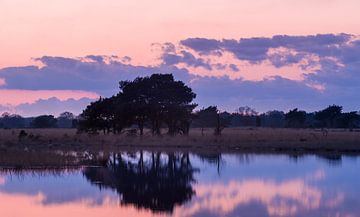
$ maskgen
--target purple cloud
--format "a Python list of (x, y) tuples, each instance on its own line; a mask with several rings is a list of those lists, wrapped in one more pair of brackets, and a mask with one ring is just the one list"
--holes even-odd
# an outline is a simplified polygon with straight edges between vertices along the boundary
[(163, 58), (162, 56), (165, 65), (175, 65), (180, 63), (184, 63), (188, 66), (197, 67), (202, 67), (208, 70), (212, 70), (212, 68), (210, 64), (206, 63), (204, 59), (200, 58), (196, 58), (194, 55), (189, 52), (185, 51), (181, 51), (180, 54), (163, 53)]
[(202, 38), (191, 38), (183, 40), (179, 43), (184, 46), (200, 54), (210, 54), (213, 52), (222, 52), (226, 51), (232, 53), (237, 58), (241, 60), (246, 60), (252, 63), (257, 63), (267, 59), (268, 57), (267, 53), (270, 48), (275, 48), (284, 47), (289, 49), (293, 49), (299, 52), (303, 52), (315, 54), (322, 56), (336, 56), (341, 54), (341, 49), (347, 48), (349, 40), (354, 36), (347, 34), (317, 34), (319, 35), (301, 36), (295, 36), (279, 35), (268, 38), (263, 37), (259, 38), (243, 38), (239, 40), (229, 39), (218, 40)]
[[(285, 110), (295, 107), (311, 111), (319, 109), (334, 103), (343, 105), (346, 110), (358, 110), (360, 98), (360, 75), (360, 41), (353, 36), (345, 34), (334, 35), (329, 34), (325, 35), (305, 36), (276, 36), (269, 38), (252, 38), (236, 40), (220, 40), (200, 38), (182, 40), (180, 46), (169, 43), (163, 44), (163, 64), (156, 66), (138, 66), (122, 62), (119, 58), (93, 55), (84, 57), (93, 61), (85, 61), (81, 58), (73, 58), (45, 56), (37, 59), (45, 66), (41, 68), (34, 66), (5, 68), (0, 70), (0, 78), (6, 82), (0, 88), (4, 89), (51, 90), (82, 90), (95, 92), (104, 96), (110, 96), (118, 91), (118, 80), (131, 80), (139, 76), (145, 76), (155, 73), (173, 73), (176, 79), (182, 80), (194, 89), (197, 94), (196, 100), (200, 107), (210, 105), (217, 105), (222, 109), (232, 110), (241, 105), (250, 105), (261, 111), (265, 111), (269, 109), (280, 109)], [(201, 76), (196, 75), (186, 66), (203, 68), (210, 71), (221, 70), (229, 70), (229, 74), (235, 72), (241, 73), (242, 71), (237, 62), (211, 62), (211, 58), (215, 59), (225, 51), (231, 53), (237, 59), (248, 61), (256, 65), (265, 60), (279, 68), (300, 63), (309, 56), (316, 55), (317, 60), (308, 59), (306, 64), (298, 66), (303, 70), (315, 65), (321, 66), (311, 73), (303, 75), (304, 79), (300, 81), (292, 80), (277, 76), (259, 81), (252, 81), (241, 79), (231, 79), (226, 76), (221, 77)], [(23, 105), (19, 108), (35, 112), (40, 107), (50, 111), (50, 103), (67, 111), (53, 100), (36, 102), (39, 107), (32, 105)], [(185, 64), (183, 68), (176, 67), (180, 63)], [(325, 87), (320, 92), (316, 87)], [(82, 104), (76, 104), (82, 109)], [(70, 104), (66, 105), (71, 108)]]
[(78, 100), (73, 99), (69, 99), (64, 101), (60, 100), (55, 97), (51, 97), (53, 98), (39, 100), (33, 103), (25, 103), (15, 106), (6, 106), (0, 105), (0, 113), (6, 112), (15, 113), (26, 117), (37, 116), (45, 114), (58, 116), (60, 114), (65, 111), (71, 112), (77, 115), (81, 113), (84, 108), (94, 100), (87, 98), (82, 98)]

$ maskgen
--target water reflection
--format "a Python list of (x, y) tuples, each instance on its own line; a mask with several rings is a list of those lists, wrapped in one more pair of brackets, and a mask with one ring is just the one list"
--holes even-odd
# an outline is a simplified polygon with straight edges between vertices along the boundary
[(44, 170), (22, 170), (2, 169), (0, 173), (0, 204), (1, 216), (120, 216), (176, 216), (181, 217), (216, 216), (316, 216), (360, 216), (360, 191), (356, 187), (360, 181), (360, 166), (358, 158), (339, 155), (273, 155), (223, 154), (216, 153), (202, 154), (146, 152), (122, 152), (97, 158), (103, 163), (95, 163), (96, 167)]
[(189, 154), (170, 154), (152, 153), (145, 156), (143, 152), (139, 152), (139, 156), (128, 154), (114, 154), (106, 167), (100, 168), (86, 168), (83, 173), (90, 182), (102, 188), (109, 188), (114, 190), (119, 194), (121, 204), (125, 205), (130, 204), (134, 205), (139, 208), (143, 208), (150, 209), (155, 212), (173, 212), (175, 205), (180, 205), (190, 200), (195, 193), (192, 187), (194, 180), (194, 174), (195, 170), (192, 165), (189, 158)]

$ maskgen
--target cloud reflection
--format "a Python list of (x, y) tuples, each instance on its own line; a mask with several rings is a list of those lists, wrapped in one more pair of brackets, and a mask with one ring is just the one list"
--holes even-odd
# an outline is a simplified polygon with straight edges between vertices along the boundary
[(229, 183), (205, 184), (201, 184), (195, 187), (197, 198), (194, 203), (184, 209), (177, 210), (177, 216), (192, 216), (205, 210), (215, 213), (221, 216), (231, 213), (239, 206), (249, 204), (252, 202), (261, 202), (266, 208), (268, 215), (273, 216), (285, 216), (292, 215), (303, 209), (309, 210), (319, 208), (321, 201), (322, 193), (318, 188), (307, 185), (304, 181), (299, 179), (300, 180), (293, 180), (277, 183), (272, 181), (262, 180), (231, 181)]

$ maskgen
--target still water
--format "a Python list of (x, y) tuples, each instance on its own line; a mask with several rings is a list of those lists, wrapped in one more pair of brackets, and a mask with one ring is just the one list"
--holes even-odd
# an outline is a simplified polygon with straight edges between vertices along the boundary
[(119, 216), (245, 216), (278, 216), (351, 217), (360, 216), (360, 158), (352, 156), (325, 156), (307, 155), (301, 156), (242, 154), (216, 154), (206, 155), (175, 153), (174, 154), (141, 152), (114, 154), (99, 167), (84, 167), (72, 169), (34, 170), (0, 170), (0, 216), (11, 217), (35, 216), (39, 217), (104, 216), (108, 217)]

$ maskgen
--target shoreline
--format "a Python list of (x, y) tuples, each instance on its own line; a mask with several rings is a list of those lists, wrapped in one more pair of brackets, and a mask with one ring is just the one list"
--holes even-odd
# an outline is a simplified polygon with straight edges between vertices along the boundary
[[(309, 153), (322, 151), (327, 152), (349, 152), (360, 153), (360, 132), (354, 131), (351, 132), (337, 129), (329, 130), (325, 137), (321, 131), (314, 129), (250, 128), (226, 128), (221, 136), (214, 136), (211, 129), (206, 129), (206, 133), (203, 137), (199, 129), (191, 129), (190, 133), (187, 137), (182, 135), (172, 136), (165, 135), (159, 136), (154, 136), (144, 135), (143, 137), (123, 134), (104, 134), (93, 135), (84, 133), (78, 134), (76, 129), (0, 129), (0, 152), (13, 150), (36, 151), (51, 151), (55, 150), (72, 151), (107, 151), (148, 149), (153, 150), (177, 150), (195, 152), (200, 150), (209, 151), (234, 152), (280, 152), (284, 151)], [(25, 132), (26, 136), (21, 135), (21, 131)]]

